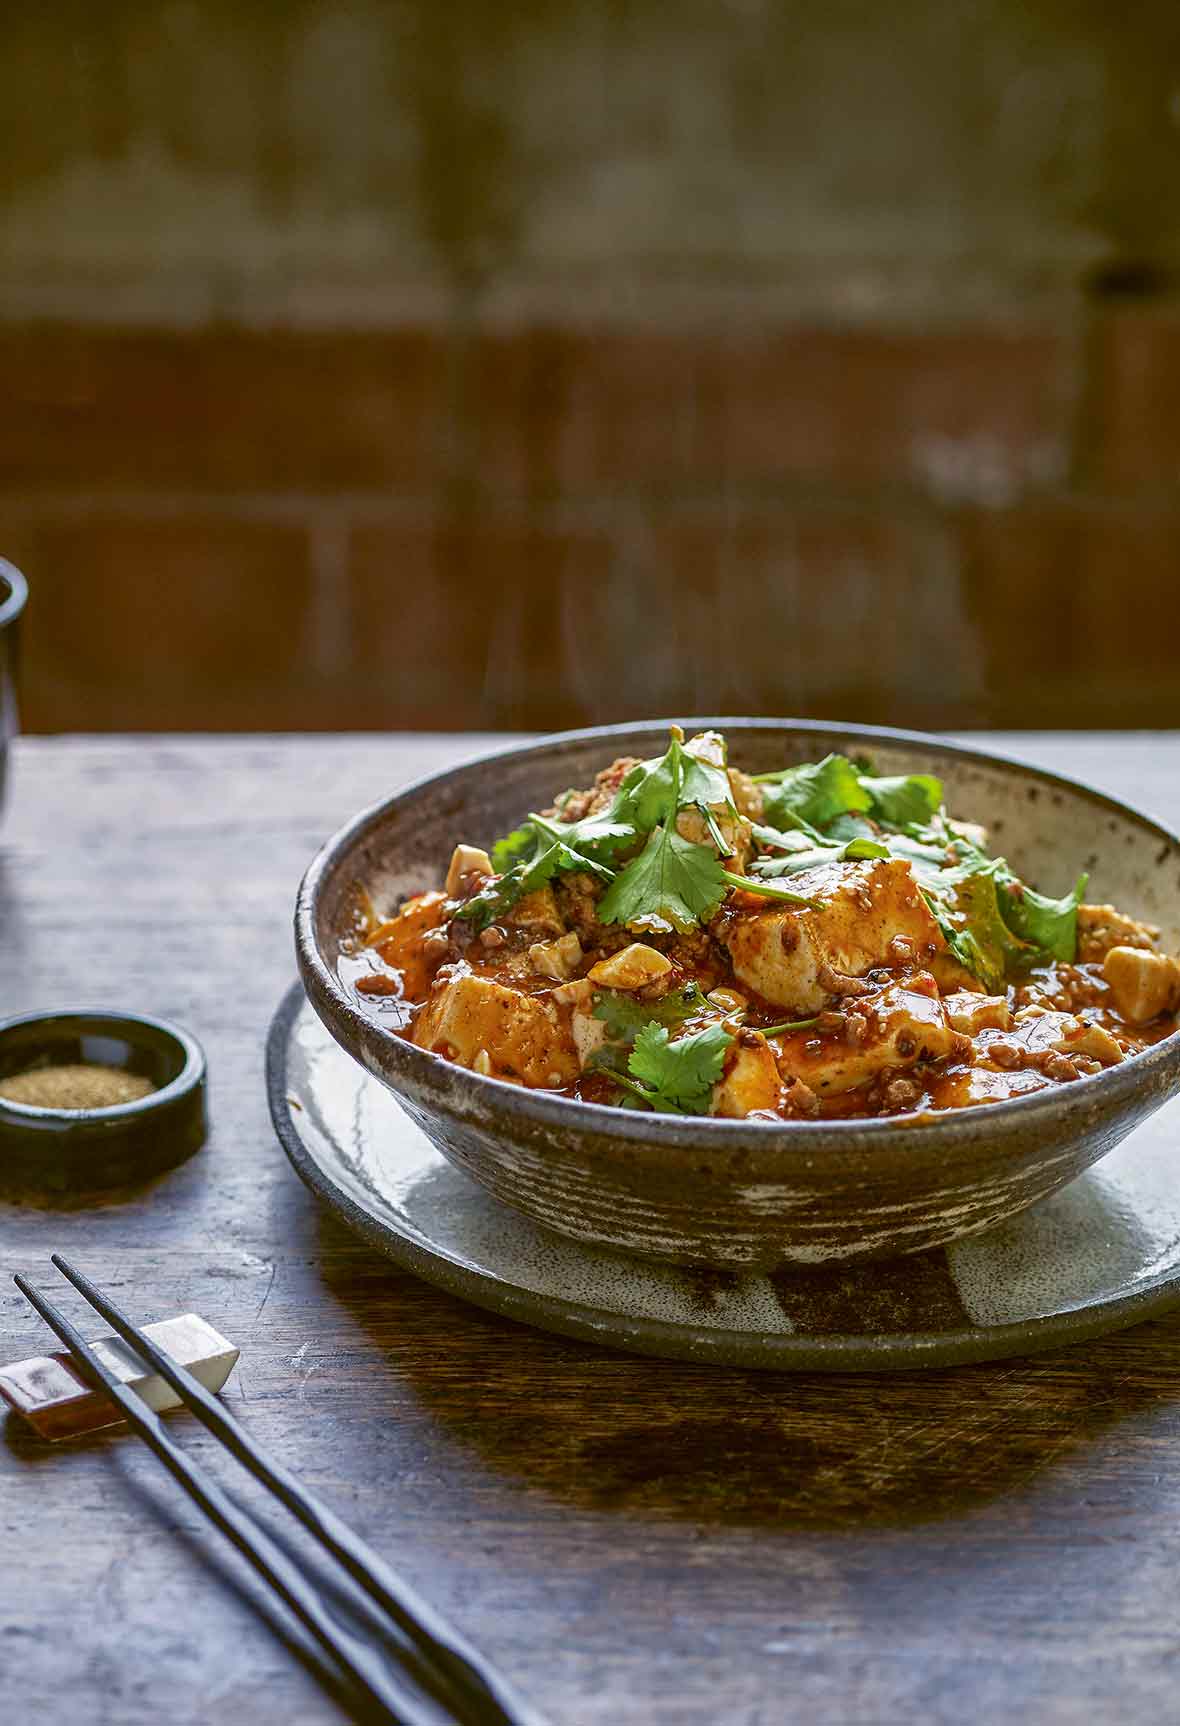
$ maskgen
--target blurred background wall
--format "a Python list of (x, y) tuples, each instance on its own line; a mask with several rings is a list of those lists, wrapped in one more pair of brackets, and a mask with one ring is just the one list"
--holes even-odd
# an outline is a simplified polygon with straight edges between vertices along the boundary
[(30, 728), (544, 727), (673, 710), (803, 713), (933, 725), (1174, 725), (1180, 640), (1180, 10), (1173, 0), (899, 0), (899, 4), (668, 0), (58, 0), (7, 10), (0, 64), (0, 548), (30, 575), (24, 716)]

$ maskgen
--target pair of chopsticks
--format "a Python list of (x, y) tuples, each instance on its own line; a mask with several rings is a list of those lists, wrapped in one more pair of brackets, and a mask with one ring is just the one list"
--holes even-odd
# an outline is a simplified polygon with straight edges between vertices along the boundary
[[(303, 1524), (397, 1628), (404, 1649), (400, 1660), (418, 1686), (466, 1726), (544, 1726), (539, 1717), (513, 1694), (504, 1679), (358, 1536), (280, 1464), (271, 1459), (207, 1389), (140, 1330), (85, 1276), (56, 1253), (51, 1262), (85, 1299), (241, 1463)], [(343, 1626), (302, 1571), (277, 1542), (173, 1441), (160, 1417), (102, 1363), (70, 1321), (39, 1290), (18, 1273), (15, 1284), (68, 1349), (86, 1383), (111, 1400), (197, 1504), (255, 1568), (337, 1664), (397, 1726), (439, 1726), (438, 1710), (395, 1681), (390, 1665), (373, 1644)]]

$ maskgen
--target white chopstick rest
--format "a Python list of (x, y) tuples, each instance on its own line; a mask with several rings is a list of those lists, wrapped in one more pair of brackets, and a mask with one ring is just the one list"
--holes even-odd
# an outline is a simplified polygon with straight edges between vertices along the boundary
[[(83, 1383), (68, 1353), (25, 1360), (0, 1368), (0, 1396), (44, 1438), (54, 1441), (77, 1436), (119, 1423), (123, 1418), (115, 1407)], [(145, 1333), (214, 1395), (223, 1388), (241, 1352), (199, 1315), (189, 1313), (142, 1327)], [(90, 1344), (105, 1366), (157, 1413), (181, 1407), (181, 1400), (162, 1378), (149, 1371), (127, 1343), (115, 1335), (106, 1335)]]

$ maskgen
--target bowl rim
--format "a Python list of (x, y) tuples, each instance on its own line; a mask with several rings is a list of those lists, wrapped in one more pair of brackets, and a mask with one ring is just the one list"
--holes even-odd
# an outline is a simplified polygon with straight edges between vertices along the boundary
[[(407, 1087), (427, 1091), (448, 1114), (482, 1114), (507, 1106), (515, 1119), (543, 1129), (583, 1128), (620, 1145), (676, 1149), (694, 1146), (810, 1154), (822, 1148), (828, 1158), (842, 1143), (860, 1154), (895, 1147), (899, 1132), (921, 1132), (922, 1140), (973, 1139), (984, 1119), (990, 1124), (1028, 1127), (1060, 1115), (1073, 1099), (1088, 1098), (1095, 1108), (1115, 1109), (1170, 1071), (1174, 1082), (1180, 1082), (1180, 1029), (1119, 1064), (1086, 1079), (1083, 1089), (1062, 1085), (999, 1101), (942, 1111), (881, 1117), (790, 1122), (642, 1113), (517, 1085), (473, 1072), (404, 1040), (365, 1012), (354, 1001), (320, 951), (315, 929), (319, 893), (349, 848), (394, 806), (463, 772), (574, 743), (601, 741), (676, 724), (688, 731), (711, 729), (732, 733), (766, 730), (914, 747), (929, 753), (1022, 773), (1138, 824), (1154, 837), (1180, 851), (1180, 836), (1144, 812), (1080, 781), (1024, 761), (914, 730), (816, 719), (692, 716), (635, 720), (531, 736), (417, 778), (358, 812), (322, 844), (302, 877), (295, 908), (295, 951), (311, 1005), (338, 1041), (357, 1058), (341, 1028), (384, 1050), (406, 1073)], [(397, 1093), (399, 1086), (383, 1067), (379, 1076)], [(438, 1096), (442, 1078), (458, 1096)]]
[(20, 615), (28, 599), (28, 586), (26, 577), (11, 563), (0, 556), (0, 580), (10, 589), (5, 597), (0, 592), (0, 630), (12, 622)]

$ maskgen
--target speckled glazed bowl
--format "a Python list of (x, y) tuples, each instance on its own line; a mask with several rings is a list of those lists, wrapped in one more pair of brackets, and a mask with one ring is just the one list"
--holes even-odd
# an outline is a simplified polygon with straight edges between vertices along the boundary
[[(592, 1105), (478, 1076), (401, 1040), (358, 1006), (337, 977), (338, 956), (361, 882), (382, 911), (441, 880), (456, 841), (485, 845), (565, 786), (585, 783), (618, 753), (650, 757), (666, 747), (666, 722), (576, 731), (510, 749), (412, 785), (352, 821), (327, 843), (304, 876), (296, 912), (297, 951), (305, 988), (317, 1013), (339, 1043), (385, 1084), (440, 1151), (504, 1202), (561, 1234), (651, 1259), (752, 1270), (917, 1251), (984, 1230), (1058, 1189), (1100, 1158), (1180, 1088), (1180, 1034), (1091, 1079), (1004, 1102), (929, 1117), (789, 1124), (656, 1116)], [(1160, 924), (1166, 948), (1180, 948), (1180, 839), (1145, 817), (1094, 791), (1048, 773), (914, 733), (801, 721), (681, 720), (687, 732), (712, 725), (729, 735), (732, 761), (753, 773), (837, 751), (870, 755), (882, 774), (928, 769), (942, 776), (951, 810), (989, 826), (995, 848), (1047, 891), (1064, 892), (1081, 866), (1091, 870), (1089, 895)]]

